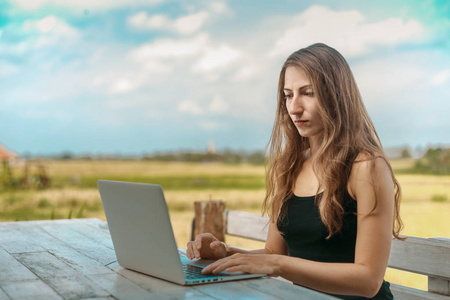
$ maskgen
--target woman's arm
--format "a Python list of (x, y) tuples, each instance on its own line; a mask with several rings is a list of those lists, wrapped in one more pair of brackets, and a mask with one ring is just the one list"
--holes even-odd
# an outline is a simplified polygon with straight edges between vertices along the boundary
[(245, 254), (275, 254), (286, 255), (288, 254), (287, 250), (287, 246), (283, 238), (278, 230), (276, 225), (272, 222), (270, 222), (265, 247), (264, 249), (250, 250), (240, 248), (232, 246), (227, 246), (227, 257), (238, 253)]
[[(388, 167), (383, 159), (376, 158), (372, 167), (372, 160), (368, 160), (354, 163), (349, 182), (349, 192), (358, 202), (358, 224), (354, 263), (322, 263), (281, 255), (247, 255), (237, 254), (218, 261), (207, 267), (204, 271), (216, 273), (226, 270), (230, 272), (241, 271), (253, 273), (263, 273), (280, 276), (297, 283), (311, 288), (329, 293), (373, 297), (378, 291), (382, 283), (389, 256), (392, 235), (394, 200), (394, 187)], [(375, 173), (375, 181), (372, 175), (372, 169)]]

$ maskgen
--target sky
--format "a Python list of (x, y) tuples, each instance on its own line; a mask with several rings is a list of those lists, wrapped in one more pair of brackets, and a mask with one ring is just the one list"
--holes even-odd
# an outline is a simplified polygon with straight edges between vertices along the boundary
[(317, 42), (325, 43), (341, 52), (351, 67), (366, 106), (385, 148), (409, 146), (413, 149), (450, 144), (450, 2), (445, 0), (425, 1), (412, 0), (348, 1), (242, 1), (106, 0), (0, 0), (0, 143), (20, 154), (54, 154), (63, 152), (99, 154), (136, 154), (185, 150), (205, 150), (212, 141), (218, 150), (225, 149), (254, 151), (264, 149), (270, 136), (275, 114), (277, 81), (282, 64), (290, 53)]

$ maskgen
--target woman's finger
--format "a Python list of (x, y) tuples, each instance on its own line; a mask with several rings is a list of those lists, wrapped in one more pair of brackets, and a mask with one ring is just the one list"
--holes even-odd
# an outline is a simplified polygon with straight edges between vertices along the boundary
[(201, 257), (202, 244), (203, 240), (203, 236), (204, 235), (201, 234), (197, 235), (193, 243), (193, 253), (196, 259)]
[(192, 259), (194, 255), (193, 248), (193, 242), (191, 241), (187, 243), (186, 250), (186, 256), (190, 259)]
[(229, 267), (233, 264), (236, 264), (235, 258), (232, 256), (231, 256), (221, 259), (220, 259), (204, 268), (202, 271), (203, 274), (208, 274), (210, 273), (217, 274)]

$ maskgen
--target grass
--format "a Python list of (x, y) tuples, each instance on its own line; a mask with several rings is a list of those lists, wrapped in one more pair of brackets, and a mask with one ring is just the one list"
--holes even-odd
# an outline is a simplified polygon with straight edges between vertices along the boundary
[[(0, 192), (0, 221), (14, 221), (87, 217), (105, 219), (102, 206), (96, 185), (97, 179), (107, 179), (138, 182), (159, 183), (164, 187), (167, 201), (178, 245), (183, 248), (190, 239), (192, 220), (194, 216), (193, 205), (194, 201), (217, 200), (225, 200), (228, 209), (242, 210), (254, 213), (261, 213), (261, 206), (264, 195), (264, 167), (251, 165), (228, 165), (217, 163), (194, 163), (131, 161), (49, 161), (45, 163), (52, 181), (52, 188), (44, 190), (12, 190)], [(448, 215), (450, 208), (450, 176), (422, 175), (409, 174), (414, 162), (413, 160), (399, 160), (391, 162), (402, 189), (401, 215), (406, 227), (402, 234), (423, 237), (450, 237), (450, 219)], [(427, 289), (427, 277), (387, 269), (386, 280), (396, 283), (422, 289)], [(263, 247), (264, 243), (227, 236), (227, 243), (246, 248), (255, 249)]]

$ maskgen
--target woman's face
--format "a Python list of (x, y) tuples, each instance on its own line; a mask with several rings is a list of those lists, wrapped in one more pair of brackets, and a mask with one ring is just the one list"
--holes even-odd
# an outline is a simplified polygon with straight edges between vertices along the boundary
[(296, 127), (301, 136), (309, 138), (320, 135), (324, 129), (322, 119), (319, 114), (319, 103), (312, 85), (310, 81), (303, 70), (294, 66), (288, 66), (285, 72), (285, 77), (284, 92), (287, 109), (291, 119)]

